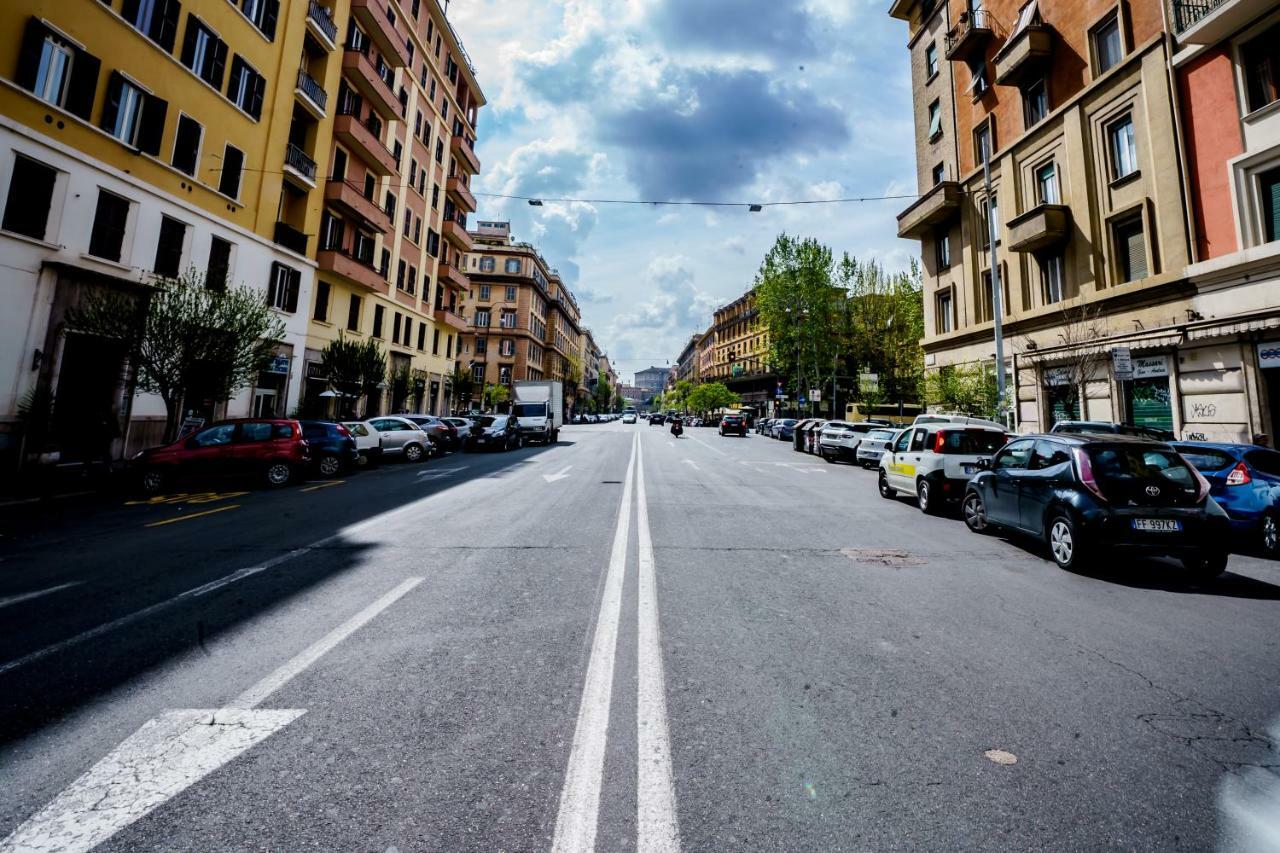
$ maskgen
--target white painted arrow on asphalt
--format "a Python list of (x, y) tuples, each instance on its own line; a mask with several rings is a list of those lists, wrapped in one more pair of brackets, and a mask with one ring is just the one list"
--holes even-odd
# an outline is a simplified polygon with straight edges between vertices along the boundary
[(467, 466), (448, 469), (432, 470), (425, 470), (418, 473), (416, 477), (423, 478), (434, 478), (448, 475), (467, 470)]
[(690, 465), (692, 467), (696, 470), (700, 470), (696, 462), (690, 459), (683, 460), (684, 464)]
[(568, 478), (567, 472), (574, 466), (569, 465), (554, 474), (548, 475), (542, 475), (544, 480), (549, 483)]

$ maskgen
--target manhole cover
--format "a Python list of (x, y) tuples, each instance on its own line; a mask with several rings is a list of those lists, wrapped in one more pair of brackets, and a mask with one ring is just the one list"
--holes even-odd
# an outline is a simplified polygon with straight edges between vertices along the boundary
[(1010, 752), (998, 749), (991, 749), (984, 752), (985, 757), (996, 764), (1008, 766), (1016, 764), (1018, 760), (1016, 755)]
[(840, 550), (842, 554), (855, 562), (866, 564), (879, 565), (897, 568), (925, 564), (924, 560), (906, 551), (891, 549), (851, 549), (847, 548)]

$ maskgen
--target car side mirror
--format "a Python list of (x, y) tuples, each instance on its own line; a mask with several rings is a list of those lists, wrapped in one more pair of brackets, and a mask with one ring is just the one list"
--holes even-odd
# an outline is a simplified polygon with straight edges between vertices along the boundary
[(991, 470), (992, 466), (992, 460), (988, 458), (979, 458), (976, 467), (980, 470)]

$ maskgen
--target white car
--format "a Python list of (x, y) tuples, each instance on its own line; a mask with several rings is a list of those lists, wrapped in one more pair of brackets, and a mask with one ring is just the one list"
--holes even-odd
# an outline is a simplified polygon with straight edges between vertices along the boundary
[(358, 453), (358, 464), (363, 467), (375, 464), (382, 458), (382, 443), (381, 434), (365, 422), (344, 422), (343, 424), (355, 440)]
[(873, 469), (877, 467), (885, 451), (898, 435), (898, 429), (881, 427), (871, 431), (864, 436), (858, 446), (856, 454), (856, 460), (858, 464), (867, 469)]
[(891, 499), (900, 493), (914, 496), (919, 507), (924, 513), (937, 514), (947, 504), (961, 501), (967, 484), (981, 469), (983, 460), (988, 461), (1009, 440), (1004, 430), (998, 427), (971, 423), (918, 423), (901, 432), (883, 454), (879, 464), (878, 488), (882, 498)]
[(818, 440), (818, 453), (828, 462), (844, 461), (855, 462), (857, 458), (857, 452), (863, 438), (875, 429), (876, 425), (868, 423), (839, 421), (830, 421), (820, 428)]
[(384, 416), (368, 419), (362, 422), (371, 430), (378, 434), (381, 442), (381, 456), (386, 457), (398, 457), (410, 463), (421, 462), (430, 456), (433, 446), (427, 433), (417, 424), (403, 417), (395, 416)]
[(622, 416), (622, 422), (625, 424), (633, 424), (637, 423), (637, 415), (634, 413), (628, 413)]

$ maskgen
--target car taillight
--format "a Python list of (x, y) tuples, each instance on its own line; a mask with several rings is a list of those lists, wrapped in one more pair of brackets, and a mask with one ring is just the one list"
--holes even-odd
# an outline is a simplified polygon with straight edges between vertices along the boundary
[(1094, 477), (1090, 460), (1084, 449), (1079, 446), (1072, 449), (1075, 459), (1078, 473), (1082, 484), (1100, 500), (1107, 501)]
[(947, 441), (947, 433), (943, 431), (939, 431), (935, 437), (934, 452), (940, 454), (944, 453)]
[(350, 431), (344, 426), (339, 423), (336, 427), (337, 431), (341, 436), (348, 437), (351, 435)]
[(1252, 478), (1247, 467), (1244, 462), (1240, 462), (1231, 472), (1226, 479), (1226, 486), (1236, 486), (1245, 485), (1251, 483)]

